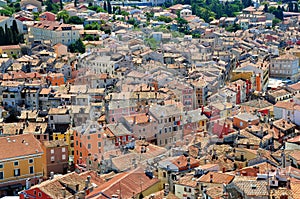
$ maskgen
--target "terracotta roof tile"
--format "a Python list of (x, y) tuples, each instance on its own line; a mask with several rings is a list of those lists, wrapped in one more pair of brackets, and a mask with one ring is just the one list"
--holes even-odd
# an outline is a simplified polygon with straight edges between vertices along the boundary
[[(233, 175), (226, 174), (224, 173), (208, 172), (208, 173), (202, 176), (199, 180), (201, 182), (211, 183), (224, 184), (228, 184), (233, 180), (235, 176)], [(212, 178), (212, 182), (211, 180)]]
[(15, 158), (17, 157), (29, 155), (43, 153), (43, 151), (38, 140), (35, 138), (33, 134), (24, 134), (22, 135), (18, 135), (3, 137), (0, 138), (1, 153), (0, 154), (0, 160), (3, 160), (9, 158)]
[(107, 198), (101, 195), (96, 193), (102, 192), (107, 195), (111, 196), (119, 192), (119, 195), (123, 198), (132, 198), (133, 194), (138, 194), (142, 191), (145, 190), (159, 182), (159, 179), (155, 178), (150, 179), (145, 173), (143, 168), (137, 168), (137, 169), (127, 172), (122, 173), (116, 176), (112, 179), (105, 183), (101, 186), (95, 189), (91, 194), (86, 197), (88, 199), (105, 199)]

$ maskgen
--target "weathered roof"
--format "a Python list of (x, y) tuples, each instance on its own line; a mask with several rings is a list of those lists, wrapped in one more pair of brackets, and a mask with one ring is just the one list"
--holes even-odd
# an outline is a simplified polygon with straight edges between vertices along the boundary
[(17, 135), (4, 137), (0, 137), (0, 145), (1, 147), (0, 160), (4, 160), (10, 158), (17, 158), (17, 159), (23, 156), (38, 154), (42, 154), (44, 152), (43, 151), (38, 140), (35, 138), (33, 134), (23, 134), (21, 135)]

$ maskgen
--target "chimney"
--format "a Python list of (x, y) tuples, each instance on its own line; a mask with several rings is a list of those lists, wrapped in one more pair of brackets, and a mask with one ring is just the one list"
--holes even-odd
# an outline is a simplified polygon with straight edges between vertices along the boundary
[(224, 166), (222, 169), (223, 174), (224, 173), (226, 172), (226, 168)]
[(91, 176), (89, 176), (91, 175), (87, 176), (87, 179), (90, 184), (91, 180)]
[(136, 124), (136, 116), (133, 116), (133, 124)]
[(89, 180), (87, 178), (85, 181), (85, 188), (88, 189), (89, 185)]
[(66, 188), (64, 187), (62, 187), (61, 194), (63, 198), (66, 198)]
[(32, 179), (28, 178), (26, 180), (26, 190), (30, 189), (31, 185), (31, 180)]
[(54, 172), (52, 170), (50, 173), (50, 180), (54, 179)]
[(287, 180), (286, 187), (287, 185), (287, 189), (291, 189), (290, 182), (290, 178), (288, 178)]

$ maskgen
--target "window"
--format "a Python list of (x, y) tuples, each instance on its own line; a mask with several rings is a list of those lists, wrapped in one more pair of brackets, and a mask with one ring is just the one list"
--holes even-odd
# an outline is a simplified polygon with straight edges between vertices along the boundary
[(243, 126), (243, 122), (241, 120), (240, 125), (241, 128)]
[(91, 149), (91, 144), (88, 144), (88, 149)]
[(2, 169), (4, 167), (3, 164), (0, 164), (0, 169)]
[(101, 138), (101, 134), (98, 134), (98, 138)]
[(40, 191), (38, 194), (38, 197), (42, 198), (40, 197), (42, 197), (42, 193)]
[(90, 140), (90, 136), (87, 136), (87, 139)]
[(64, 153), (62, 156), (62, 160), (66, 160), (66, 155)]
[(14, 163), (14, 166), (18, 166), (19, 164), (18, 160), (17, 162), (16, 160)]
[(31, 164), (35, 161), (33, 159), (29, 159), (29, 164)]
[(50, 120), (53, 120), (53, 116), (50, 116)]
[(0, 179), (4, 179), (4, 172), (2, 170), (0, 173)]
[(64, 146), (62, 149), (63, 154), (65, 151), (66, 153), (66, 148)]
[(54, 149), (51, 149), (51, 154), (54, 154)]
[(78, 141), (76, 141), (76, 146), (78, 146)]
[(20, 176), (20, 169), (14, 169), (14, 176)]
[(51, 162), (54, 162), (55, 161), (55, 157), (53, 156), (51, 156)]
[(32, 174), (34, 173), (34, 168), (35, 167), (31, 166), (29, 168), (29, 173)]
[(101, 142), (98, 142), (98, 147), (101, 147)]

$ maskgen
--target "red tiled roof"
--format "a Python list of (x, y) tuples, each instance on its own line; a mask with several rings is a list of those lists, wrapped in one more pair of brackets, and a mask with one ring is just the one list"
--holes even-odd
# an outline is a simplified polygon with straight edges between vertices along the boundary
[(90, 194), (85, 198), (90, 199), (105, 199), (107, 198), (102, 195), (98, 193), (102, 192), (110, 197), (118, 192), (119, 192), (119, 195), (123, 198), (132, 198), (133, 194), (138, 194), (142, 191), (146, 190), (152, 186), (159, 182), (159, 179), (155, 178), (150, 179), (144, 172), (145, 171), (141, 168), (137, 168), (137, 169), (119, 174), (101, 186), (97, 188)]
[[(172, 159), (172, 163), (178, 167), (179, 171), (187, 170), (188, 168), (188, 158), (183, 155), (173, 160)], [(190, 168), (194, 168), (199, 166), (200, 165), (200, 161), (195, 159), (196, 158), (190, 157)]]
[(40, 145), (40, 142), (35, 138), (33, 134), (25, 134), (21, 135), (18, 135), (3, 137), (0, 138), (1, 153), (0, 154), (0, 160), (3, 160), (9, 158), (15, 158), (23, 156), (41, 153), (43, 153), (43, 151)]
[(33, 27), (38, 28), (50, 30), (55, 31), (60, 30), (60, 31), (64, 28), (69, 28), (73, 29), (75, 28), (71, 26), (71, 25), (58, 22), (59, 21), (48, 21), (44, 20), (46, 21), (40, 21), (34, 24)]
[(300, 82), (287, 86), (290, 88), (294, 90), (300, 90)]
[(273, 106), (276, 107), (281, 108), (285, 108), (291, 110), (292, 110), (294, 105), (296, 104), (292, 102), (279, 101)]
[(20, 45), (6, 45), (4, 46), (0, 46), (1, 49), (4, 50), (18, 49), (21, 49)]
[[(207, 174), (202, 176), (199, 180), (201, 182), (211, 183), (224, 184), (228, 184), (233, 180), (235, 176), (233, 175), (231, 175), (223, 173), (210, 172), (208, 173)], [(211, 179), (212, 176), (212, 181), (210, 181)]]

